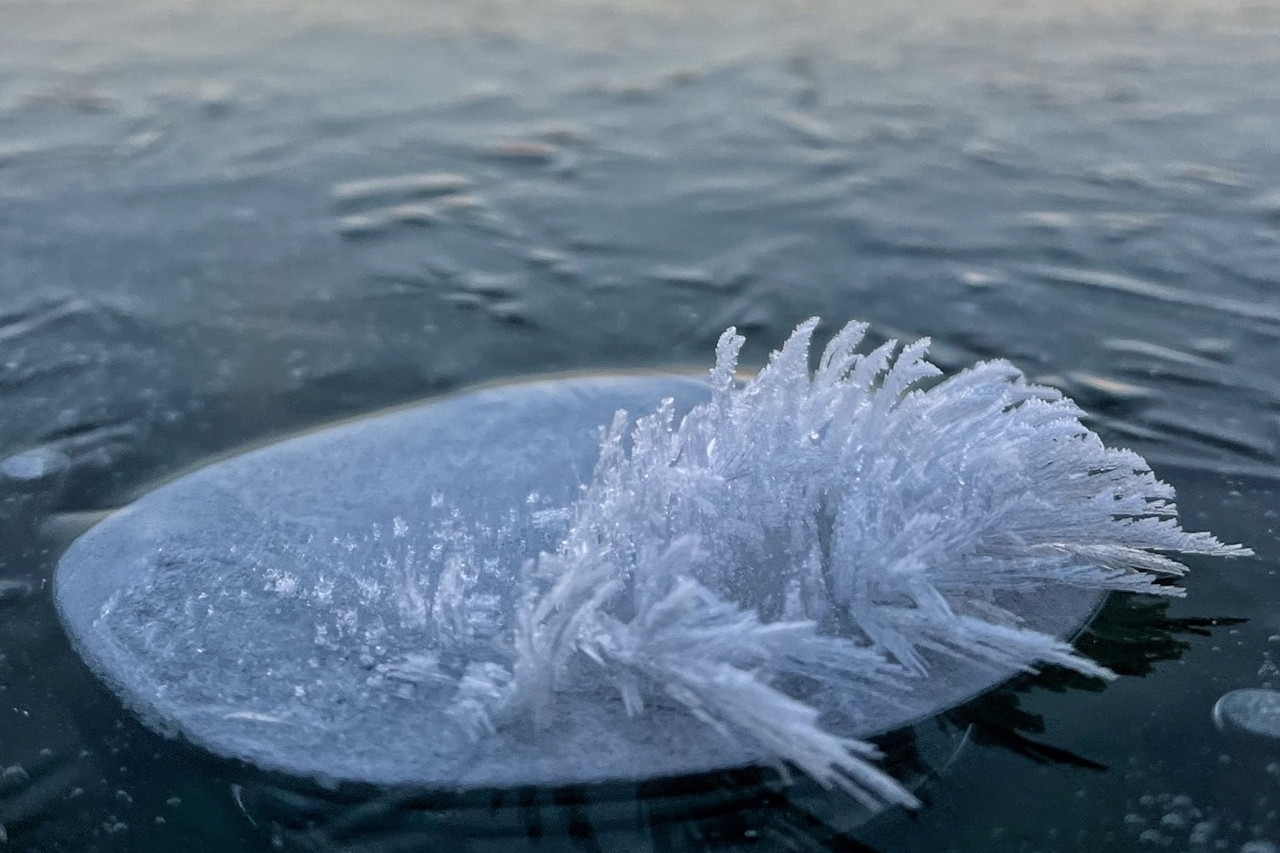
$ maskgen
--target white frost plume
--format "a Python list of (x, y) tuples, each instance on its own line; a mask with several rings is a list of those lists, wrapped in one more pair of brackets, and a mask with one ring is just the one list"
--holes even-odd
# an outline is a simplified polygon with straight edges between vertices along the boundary
[(743, 338), (728, 329), (719, 342), (710, 399), (677, 422), (670, 399), (633, 426), (621, 411), (604, 434), (595, 475), (569, 512), (569, 531), (558, 547), (530, 564), (517, 617), (513, 668), (474, 677), (467, 697), (483, 730), (495, 714), (547, 714), (571, 667), (590, 665), (617, 687), (630, 714), (643, 713), (646, 696), (666, 695), (713, 728), (869, 801), (914, 804), (912, 795), (872, 764), (873, 747), (829, 733), (800, 694), (814, 687), (839, 690), (855, 708), (858, 696), (910, 692), (928, 678), (931, 657), (954, 656), (1005, 671), (1051, 662), (1099, 677), (1111, 674), (1054, 637), (1030, 629), (998, 604), (998, 593), (1055, 586), (1181, 594), (1157, 580), (1186, 570), (1170, 554), (1244, 555), (1248, 550), (1180, 530), (1170, 489), (1134, 453), (1106, 448), (1079, 420), (1080, 410), (1056, 390), (1031, 384), (1008, 362), (987, 362), (946, 379), (925, 358), (928, 341), (857, 352), (867, 325), (850, 323), (829, 342), (812, 374), (808, 366), (816, 318), (801, 325), (755, 377), (741, 385), (734, 377)]

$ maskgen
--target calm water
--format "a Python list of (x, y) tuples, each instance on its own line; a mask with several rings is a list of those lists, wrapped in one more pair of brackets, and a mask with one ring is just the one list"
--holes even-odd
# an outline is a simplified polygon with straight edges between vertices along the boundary
[[(1280, 536), (1280, 4), (1272, 2), (1052, 3), (957, 0), (929, 2), (439, 2), (0, 2), (0, 531), (0, 849), (49, 851), (423, 849), (1022, 851), (1239, 850), (1251, 841), (1280, 841), (1280, 744), (1233, 739), (1213, 729), (1209, 709), (1227, 689), (1280, 684)], [(140, 729), (75, 661), (53, 616), (47, 583), (59, 550), (98, 513), (201, 461), (307, 427), (485, 381), (554, 371), (708, 366), (715, 337), (730, 323), (746, 331), (756, 360), (810, 314), (870, 320), (878, 337), (931, 335), (944, 368), (1001, 356), (1076, 396), (1107, 441), (1139, 449), (1178, 490), (1186, 524), (1254, 547), (1256, 559), (1194, 565), (1184, 602), (1113, 601), (1081, 644), (1127, 677), (1105, 688), (1052, 673), (1019, 682), (884, 744), (928, 804), (916, 817), (892, 811), (867, 824), (842, 799), (749, 774), (631, 790), (519, 792), (423, 804), (360, 796), (326, 804), (242, 769), (220, 765)]]

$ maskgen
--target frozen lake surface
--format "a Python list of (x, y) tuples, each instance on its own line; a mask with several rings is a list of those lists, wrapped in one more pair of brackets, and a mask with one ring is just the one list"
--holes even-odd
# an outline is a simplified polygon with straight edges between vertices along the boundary
[[(1000, 356), (1075, 396), (1107, 442), (1136, 448), (1177, 488), (1186, 526), (1254, 547), (1254, 560), (1193, 563), (1186, 601), (1111, 600), (1081, 646), (1126, 677), (1102, 690), (1057, 671), (1023, 681), (886, 741), (891, 757), (920, 776), (926, 807), (914, 821), (894, 812), (853, 832), (871, 850), (1152, 850), (1277, 840), (1280, 749), (1213, 726), (1212, 707), (1228, 691), (1280, 685), (1276, 515), (1280, 452), (1280, 8), (1261, 2), (1071, 4), (953, 0), (939, 4), (784, 2), (638, 3), (224, 3), (215, 8), (136, 0), (109, 7), (74, 0), (0, 4), (0, 473), (5, 489), (0, 597), (0, 824), (13, 850), (271, 849), (273, 835), (294, 848), (389, 849), (391, 831), (472, 835), (488, 818), (395, 819), (336, 816), (266, 780), (147, 733), (80, 665), (55, 620), (48, 581), (59, 551), (92, 519), (194, 465), (303, 429), (487, 381), (562, 371), (700, 368), (726, 325), (750, 331), (750, 363), (806, 316), (868, 319), (877, 338), (931, 336), (945, 369)], [(603, 848), (728, 850), (752, 837), (767, 850), (824, 849), (840, 842), (842, 803), (811, 792), (784, 798), (736, 779), (699, 783), (687, 797), (533, 794), (546, 847), (596, 833)], [(483, 848), (522, 849), (532, 824), (517, 818)], [(626, 818), (584, 831), (580, 803), (609, 804)]]

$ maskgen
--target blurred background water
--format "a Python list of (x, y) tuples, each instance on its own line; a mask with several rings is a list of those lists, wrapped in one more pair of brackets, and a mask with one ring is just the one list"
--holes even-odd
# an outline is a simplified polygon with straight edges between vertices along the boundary
[[(1276, 497), (1280, 452), (1280, 4), (1258, 0), (1143, 2), (717, 0), (258, 2), (0, 0), (0, 850), (504, 849), (997, 851), (1216, 850), (1274, 853), (1280, 846), (1280, 743), (1218, 732), (1209, 718), (1214, 701), (1231, 688), (1280, 686), (1280, 592)], [(1021, 681), (885, 743), (928, 803), (917, 816), (894, 811), (860, 824), (840, 799), (749, 774), (632, 791), (539, 792), (444, 804), (326, 805), (147, 733), (100, 688), (72, 655), (51, 610), (48, 578), (61, 547), (98, 514), (202, 460), (318, 424), (482, 382), (557, 371), (706, 366), (726, 325), (749, 333), (747, 359), (758, 362), (801, 318), (868, 319), (877, 338), (933, 336), (935, 359), (948, 370), (1000, 356), (1075, 396), (1106, 441), (1140, 450), (1178, 490), (1186, 525), (1253, 546), (1257, 559), (1194, 565), (1185, 602), (1111, 601), (1081, 646), (1129, 676), (1103, 689), (1054, 672)]]

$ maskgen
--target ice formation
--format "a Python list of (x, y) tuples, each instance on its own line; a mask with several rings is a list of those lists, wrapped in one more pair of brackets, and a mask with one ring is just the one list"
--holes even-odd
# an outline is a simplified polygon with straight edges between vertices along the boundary
[(1212, 710), (1212, 717), (1217, 727), (1225, 731), (1276, 739), (1280, 739), (1280, 691), (1267, 688), (1243, 688), (1226, 692), (1215, 704)]
[(69, 636), (86, 661), (148, 725), (220, 754), (300, 777), (451, 790), (664, 778), (774, 761), (873, 804), (914, 803), (911, 793), (875, 765), (876, 751), (862, 739), (934, 715), (1017, 672), (1047, 663), (1108, 677), (1065, 643), (1108, 589), (1178, 595), (1179, 553), (1237, 555), (1245, 550), (1179, 529), (1171, 492), (1133, 452), (1107, 449), (1080, 421), (1077, 406), (1003, 362), (987, 362), (945, 379), (925, 358), (927, 341), (857, 351), (866, 325), (849, 324), (812, 360), (813, 321), (803, 324), (753, 379), (735, 376), (742, 339), (731, 329), (720, 340), (710, 384), (680, 376), (563, 378), (481, 390), (316, 432), (207, 466), (152, 491), (81, 536), (60, 559), (53, 594)]
[(989, 361), (945, 379), (925, 358), (928, 340), (858, 352), (867, 325), (851, 322), (831, 340), (811, 373), (809, 350), (817, 319), (802, 324), (755, 377), (741, 384), (734, 377), (743, 338), (729, 329), (718, 342), (710, 399), (677, 421), (670, 400), (632, 425), (623, 411), (604, 432), (594, 477), (561, 517), (569, 522), (562, 541), (525, 567), (507, 665), (490, 662), (469, 668), (458, 690), (454, 716), (475, 734), (544, 717), (566, 689), (568, 671), (586, 669), (615, 686), (630, 714), (644, 714), (647, 696), (664, 695), (729, 739), (744, 739), (827, 785), (839, 785), (864, 801), (913, 804), (912, 795), (872, 764), (873, 746), (828, 732), (808, 698), (822, 693), (855, 719), (860, 696), (901, 696), (928, 680), (932, 661), (951, 656), (1005, 671), (1052, 663), (1103, 678), (1111, 675), (1055, 637), (1022, 626), (1018, 615), (1001, 605), (1001, 593), (1055, 586), (1179, 595), (1182, 590), (1161, 580), (1186, 571), (1174, 554), (1242, 555), (1246, 550), (1179, 527), (1171, 487), (1159, 481), (1139, 455), (1107, 447), (1080, 422), (1081, 411), (1054, 389), (1032, 384), (1009, 362)]

